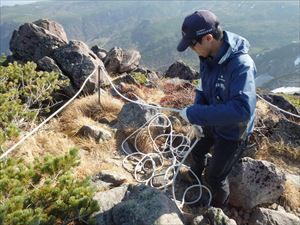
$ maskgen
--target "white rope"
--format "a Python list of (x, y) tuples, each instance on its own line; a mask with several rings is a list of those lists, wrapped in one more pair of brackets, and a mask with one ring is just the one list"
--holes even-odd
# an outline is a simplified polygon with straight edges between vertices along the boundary
[(284, 113), (297, 118), (300, 118), (300, 115), (297, 115), (282, 109), (271, 103), (266, 100), (262, 97), (260, 95), (256, 94), (257, 96), (258, 97), (266, 103), (276, 109)]
[[(198, 141), (198, 138), (191, 147), (191, 143), (190, 138), (181, 134), (175, 134), (172, 128), (172, 124), (168, 117), (162, 113), (158, 113), (131, 134), (122, 142), (121, 147), (126, 156), (123, 161), (123, 167), (130, 172), (132, 172), (137, 182), (152, 186), (154, 178), (162, 175), (167, 183), (155, 188), (166, 190), (168, 186), (172, 185), (172, 191), (173, 199), (180, 209), (182, 208), (184, 204), (193, 204), (199, 201), (202, 196), (202, 187), (209, 193), (208, 207), (210, 204), (212, 199), (212, 195), (209, 189), (205, 186), (201, 184), (200, 180), (194, 172), (187, 166), (184, 163), (189, 154)], [(175, 194), (175, 184), (179, 171), (182, 166), (187, 167), (191, 174), (196, 178), (197, 184), (188, 187), (184, 192), (181, 201), (177, 201)], [(144, 153), (137, 147), (138, 138), (141, 137), (143, 131), (146, 126), (148, 135), (150, 138), (154, 152), (148, 153)], [(101, 68), (104, 74), (117, 94), (128, 101), (151, 108), (155, 108), (161, 110), (166, 110), (176, 112), (181, 112), (177, 109), (151, 105), (144, 103), (132, 100), (122, 95), (116, 88), (104, 68)], [(185, 197), (189, 190), (194, 188), (199, 188), (199, 195), (194, 201), (186, 201)], [(154, 138), (151, 132), (151, 128), (164, 129), (168, 129), (169, 127), (170, 133), (168, 134), (163, 133)], [(128, 140), (135, 136), (134, 143), (135, 152), (131, 153), (125, 148), (128, 147)], [(161, 146), (157, 146), (156, 141), (161, 138), (165, 138), (165, 143)], [(175, 148), (173, 142), (176, 138), (181, 138), (181, 143)], [(171, 165), (167, 167), (165, 165), (164, 167), (165, 161), (171, 161)], [(172, 178), (168, 180), (168, 175), (171, 170)], [(163, 121), (161, 125), (156, 124), (156, 121)], [(135, 168), (130, 168), (126, 165), (129, 163)], [(167, 157), (168, 153), (173, 157)], [(160, 172), (164, 168), (166, 172)], [(145, 176), (145, 178), (141, 177)]]
[[(212, 197), (210, 190), (206, 186), (202, 185), (200, 180), (194, 172), (186, 165), (184, 163), (186, 159), (194, 147), (198, 140), (196, 140), (191, 146), (190, 138), (181, 134), (175, 134), (172, 128), (172, 124), (167, 116), (161, 113), (158, 113), (138, 129), (136, 130), (122, 142), (121, 147), (126, 156), (123, 160), (123, 167), (128, 171), (134, 174), (135, 181), (166, 191), (167, 187), (171, 186), (173, 199), (180, 208), (182, 208), (184, 204), (193, 204), (197, 202), (201, 199), (203, 193), (202, 188), (203, 188), (208, 192), (209, 196), (208, 205), (210, 205)], [(176, 199), (175, 190), (175, 184), (181, 167), (186, 167), (195, 178), (196, 184), (188, 187), (184, 190), (181, 201)], [(140, 138), (145, 138), (142, 134), (147, 127), (147, 134), (150, 138), (154, 152), (144, 153), (138, 148), (137, 144)], [(186, 201), (186, 195), (192, 188), (197, 188), (198, 197), (194, 200), (190, 201)], [(128, 140), (134, 137), (134, 151), (132, 154), (128, 149)], [(156, 177), (159, 177), (163, 175), (163, 183), (156, 187), (153, 183)], [(159, 134), (155, 137), (153, 137), (152, 130), (162, 130), (164, 134)], [(174, 146), (174, 140), (181, 138), (181, 142), (176, 146)], [(160, 139), (164, 139), (163, 143), (161, 143), (159, 147), (156, 142)], [(162, 125), (155, 124), (158, 120), (161, 121)], [(169, 134), (164, 132), (169, 129)]]
[(39, 125), (32, 130), (32, 131), (27, 134), (15, 144), (11, 147), (4, 153), (1, 155), (0, 160), (1, 160), (4, 158), (15, 149), (28, 138), (36, 132), (45, 124), (56, 115), (61, 111), (75, 99), (80, 93), (83, 89), (85, 85), (89, 79), (94, 73), (96, 71), (97, 67), (93, 70), (93, 71), (85, 80), (81, 87), (75, 95), (69, 100), (60, 108), (46, 119)]

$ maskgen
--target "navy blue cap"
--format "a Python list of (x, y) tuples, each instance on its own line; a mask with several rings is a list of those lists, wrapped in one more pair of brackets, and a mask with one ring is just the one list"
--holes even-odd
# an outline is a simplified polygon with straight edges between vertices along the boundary
[(215, 32), (215, 31), (219, 24), (219, 21), (216, 15), (211, 12), (207, 10), (201, 10), (193, 13), (185, 17), (181, 30), (182, 30), (182, 38), (180, 42), (177, 47), (177, 51), (181, 52), (185, 50), (190, 46), (193, 41), (193, 40), (197, 40), (201, 37), (207, 34)]

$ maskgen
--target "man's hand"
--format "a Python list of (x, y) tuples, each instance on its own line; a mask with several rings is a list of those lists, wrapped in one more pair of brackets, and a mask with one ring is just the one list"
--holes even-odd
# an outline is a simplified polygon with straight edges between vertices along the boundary
[(184, 108), (179, 112), (179, 114), (186, 122), (190, 123), (189, 119), (188, 121), (186, 110), (187, 112), (187, 108), (188, 107)]
[(194, 136), (198, 139), (202, 139), (200, 138), (204, 137), (203, 130), (201, 126), (197, 125), (193, 125), (192, 127), (194, 134)]

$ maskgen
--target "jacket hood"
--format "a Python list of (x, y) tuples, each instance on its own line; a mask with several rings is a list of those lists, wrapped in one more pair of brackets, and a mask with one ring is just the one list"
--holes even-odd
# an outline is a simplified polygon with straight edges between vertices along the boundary
[(218, 64), (221, 64), (227, 60), (241, 54), (247, 54), (249, 50), (250, 45), (248, 41), (243, 37), (233, 33), (232, 32), (224, 31), (224, 35), (223, 39), (229, 46), (227, 50), (223, 56), (222, 56), (218, 62)]

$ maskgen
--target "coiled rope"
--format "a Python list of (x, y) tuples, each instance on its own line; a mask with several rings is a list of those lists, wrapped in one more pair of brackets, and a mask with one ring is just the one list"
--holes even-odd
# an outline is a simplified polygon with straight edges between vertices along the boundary
[[(184, 204), (193, 204), (199, 201), (202, 196), (202, 187), (209, 193), (208, 206), (211, 203), (212, 195), (209, 189), (205, 186), (201, 184), (200, 180), (197, 176), (188, 166), (184, 165), (186, 159), (198, 141), (198, 139), (191, 145), (190, 138), (181, 134), (175, 134), (172, 128), (172, 123), (166, 115), (162, 113), (158, 113), (130, 135), (122, 142), (121, 147), (126, 156), (123, 161), (123, 167), (130, 172), (133, 172), (137, 182), (152, 186), (153, 186), (153, 181), (156, 177), (163, 176), (166, 183), (156, 188), (167, 190), (168, 185), (172, 187), (172, 193), (173, 199), (180, 209), (181, 209)], [(185, 189), (181, 201), (177, 201), (175, 194), (175, 182), (180, 170), (182, 166), (186, 167), (196, 179), (197, 183)], [(102, 71), (117, 94), (126, 100), (150, 108), (154, 108), (160, 110), (166, 110), (176, 112), (180, 112), (180, 110), (175, 108), (164, 107), (152, 105), (132, 100), (126, 97), (119, 92), (111, 80), (105, 69), (101, 67), (101, 71)], [(154, 151), (146, 154), (139, 150), (137, 145), (137, 141), (146, 126)], [(195, 200), (189, 201), (184, 200), (189, 190), (194, 188), (199, 189), (199, 195)], [(151, 133), (151, 128), (161, 128), (167, 130), (168, 127), (170, 131), (168, 134), (164, 133), (157, 136), (153, 137)], [(126, 150), (127, 140), (135, 136), (134, 142), (135, 152), (131, 153)], [(155, 141), (163, 137), (165, 140), (164, 144), (159, 147)], [(178, 146), (174, 147), (173, 140), (181, 138), (181, 142)], [(171, 165), (165, 168), (164, 167), (164, 163), (166, 160), (171, 161)], [(160, 119), (162, 119), (164, 125), (157, 125), (156, 121)], [(140, 178), (140, 174), (151, 174), (146, 178)], [(129, 163), (134, 166), (134, 169), (129, 169), (127, 165)], [(172, 157), (166, 157), (169, 153)], [(165, 172), (161, 172), (162, 168), (164, 168)], [(168, 176), (171, 172), (171, 178)]]

